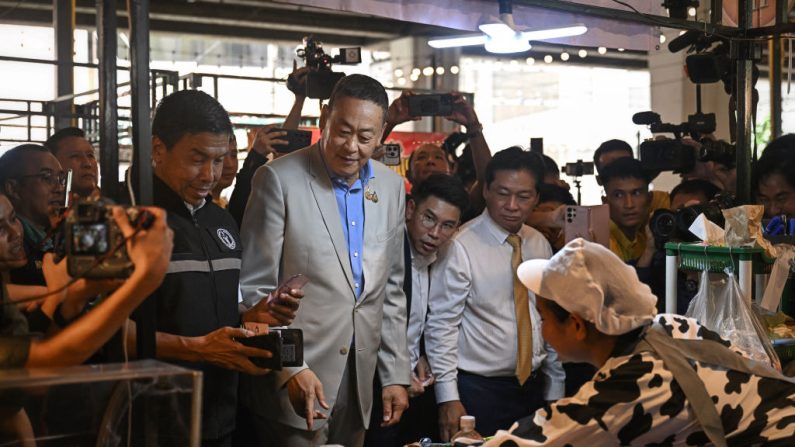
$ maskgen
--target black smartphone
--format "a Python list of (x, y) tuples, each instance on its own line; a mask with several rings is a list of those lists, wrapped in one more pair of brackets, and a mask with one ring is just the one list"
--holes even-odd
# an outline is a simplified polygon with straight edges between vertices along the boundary
[(412, 95), (407, 98), (409, 114), (412, 116), (448, 116), (452, 114), (454, 100), (452, 94), (424, 94), (422, 95)]
[(246, 346), (267, 350), (272, 353), (272, 357), (268, 358), (254, 357), (250, 357), (251, 362), (261, 368), (266, 368), (274, 370), (280, 370), (284, 367), (295, 367), (303, 365), (303, 334), (300, 329), (282, 328), (271, 328), (267, 334), (258, 335), (250, 337), (237, 339), (237, 341)]
[(278, 128), (271, 128), (267, 133), (278, 132), (287, 132), (286, 135), (279, 137), (279, 139), (288, 141), (288, 144), (276, 144), (272, 146), (278, 153), (289, 153), (308, 146), (311, 144), (311, 137), (312, 135), (310, 131)]

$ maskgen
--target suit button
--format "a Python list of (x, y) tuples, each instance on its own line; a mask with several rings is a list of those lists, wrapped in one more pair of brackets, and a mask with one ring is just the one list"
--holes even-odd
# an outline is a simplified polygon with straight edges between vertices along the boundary
[(348, 352), (348, 348), (346, 347), (342, 347), (339, 352), (340, 352), (341, 355), (346, 355)]

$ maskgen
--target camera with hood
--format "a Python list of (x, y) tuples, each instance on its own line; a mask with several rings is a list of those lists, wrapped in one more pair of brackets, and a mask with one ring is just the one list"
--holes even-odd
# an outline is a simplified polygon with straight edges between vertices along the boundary
[(688, 172), (693, 169), (696, 161), (696, 154), (694, 148), (682, 141), (683, 135), (688, 134), (695, 140), (700, 140), (702, 135), (714, 132), (716, 127), (715, 114), (711, 113), (705, 114), (700, 112), (689, 116), (688, 121), (680, 124), (662, 123), (659, 114), (651, 111), (637, 113), (633, 115), (633, 123), (640, 125), (649, 125), (651, 133), (674, 133), (674, 139), (648, 140), (640, 144), (639, 158), (644, 168), (650, 171), (667, 171)]

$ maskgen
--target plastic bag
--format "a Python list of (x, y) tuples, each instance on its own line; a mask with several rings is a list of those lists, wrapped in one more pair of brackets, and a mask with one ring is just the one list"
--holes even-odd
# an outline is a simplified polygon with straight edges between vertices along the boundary
[(741, 294), (736, 278), (731, 272), (711, 274), (706, 270), (702, 272), (698, 292), (689, 305), (686, 316), (694, 318), (707, 328), (715, 332), (723, 338), (731, 342), (734, 348), (744, 353), (746, 357), (759, 362), (767, 364), (781, 372), (780, 362), (772, 346), (765, 327)]

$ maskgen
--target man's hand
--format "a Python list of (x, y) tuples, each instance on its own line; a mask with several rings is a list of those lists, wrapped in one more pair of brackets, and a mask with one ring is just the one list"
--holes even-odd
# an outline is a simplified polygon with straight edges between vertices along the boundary
[(449, 120), (457, 123), (466, 127), (468, 133), (477, 130), (478, 130), (482, 127), (472, 105), (467, 101), (465, 96), (458, 92), (452, 92), (453, 100), (453, 113), (445, 118)]
[(443, 402), (439, 407), (439, 421), (440, 437), (443, 442), (448, 442), (451, 436), (459, 430), (460, 417), (466, 415), (466, 411), (460, 400)]
[(278, 290), (272, 292), (269, 296), (264, 298), (251, 308), (243, 313), (242, 318), (243, 322), (252, 322), (263, 323), (273, 326), (287, 326), (291, 324), (295, 317), (300, 304), (300, 300), (305, 295), (302, 289), (291, 289), (285, 292), (280, 293), (278, 298), (272, 297)]
[(331, 407), (326, 403), (322, 384), (314, 372), (307, 368), (289, 379), (286, 385), (289, 399), (297, 415), (304, 417), (307, 421), (307, 430), (312, 431), (314, 419), (325, 419), (326, 415), (315, 409), (315, 403), (316, 399), (322, 409), (328, 410)]
[[(42, 311), (51, 316), (61, 304), (60, 310), (61, 316), (68, 321), (80, 314), (88, 300), (102, 293), (108, 292), (117, 288), (123, 284), (124, 280), (115, 280), (81, 279), (74, 282), (61, 292), (50, 294), (42, 305)], [(49, 293), (63, 288), (73, 280), (68, 274), (66, 259), (56, 263), (52, 252), (44, 255), (42, 266), (42, 270)]]
[(383, 388), (382, 392), (383, 406), (383, 420), (380, 427), (385, 427), (395, 425), (400, 421), (402, 414), (408, 407), (408, 395), (405, 387), (401, 385), (390, 385)]
[(416, 121), (422, 118), (418, 116), (413, 116), (409, 114), (408, 101), (408, 97), (414, 95), (414, 93), (405, 89), (400, 96), (391, 103), (388, 109), (386, 117), (386, 123), (392, 127), (394, 127), (402, 123), (410, 121)]
[(195, 352), (200, 360), (209, 363), (228, 369), (234, 370), (254, 375), (260, 375), (268, 373), (268, 369), (259, 368), (252, 363), (249, 357), (256, 357), (269, 358), (273, 355), (267, 350), (246, 346), (238, 342), (235, 338), (244, 338), (255, 335), (253, 332), (241, 328), (223, 327), (204, 336), (189, 338), (189, 349)]
[(293, 71), (288, 75), (287, 82), (287, 88), (295, 95), (297, 99), (302, 99), (306, 97), (306, 79), (310, 69), (307, 67), (298, 68), (295, 59), (293, 62)]
[(286, 131), (269, 132), (269, 130), (278, 126), (271, 124), (271, 125), (267, 125), (257, 130), (250, 150), (253, 150), (264, 156), (277, 152), (272, 145), (284, 145), (290, 143), (286, 140), (278, 139), (287, 135)]
[(409, 397), (416, 397), (424, 393), (425, 387), (432, 385), (435, 380), (427, 360), (425, 356), (420, 356), (414, 371), (411, 373), (411, 384), (408, 390)]

